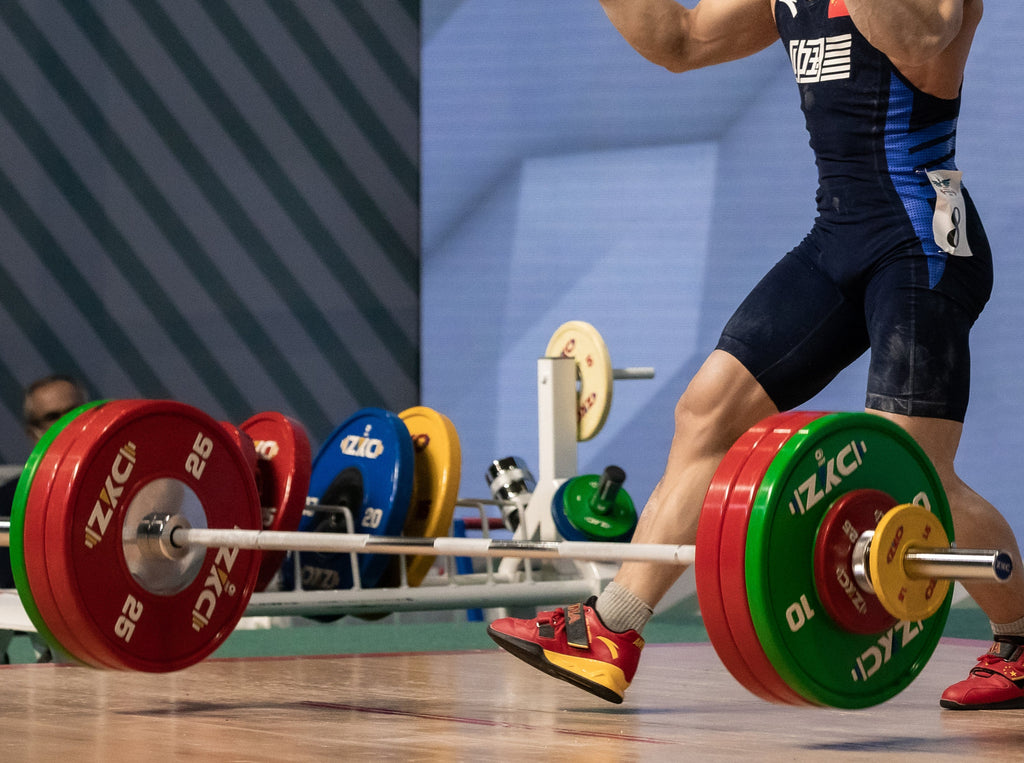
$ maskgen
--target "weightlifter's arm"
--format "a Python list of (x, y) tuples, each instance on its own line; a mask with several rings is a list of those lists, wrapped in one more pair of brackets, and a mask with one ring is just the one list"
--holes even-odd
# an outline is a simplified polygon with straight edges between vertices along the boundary
[(947, 49), (959, 33), (963, 22), (965, 0), (846, 0), (846, 5), (851, 17), (858, 29), (873, 46), (885, 53), (892, 61), (913, 65), (919, 65), (937, 56)]
[(600, 0), (608, 17), (627, 41), (645, 58), (674, 72), (686, 71), (748, 56), (765, 48), (779, 38), (773, 17), (771, 0), (700, 0), (694, 8), (687, 8), (672, 0)]
[(982, 17), (983, 0), (845, 0), (847, 8), (857, 28), (872, 45), (887, 55), (905, 77), (922, 90), (938, 97), (955, 98), (958, 94), (975, 31)]

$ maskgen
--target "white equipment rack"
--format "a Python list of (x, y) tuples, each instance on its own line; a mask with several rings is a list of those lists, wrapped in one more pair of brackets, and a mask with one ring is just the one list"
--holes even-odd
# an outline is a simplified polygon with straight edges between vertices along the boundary
[[(357, 554), (350, 554), (354, 582), (353, 589), (270, 591), (254, 593), (244, 615), (248, 616), (325, 616), (385, 614), (390, 612), (492, 608), (530, 607), (580, 601), (599, 592), (615, 573), (617, 564), (563, 560), (543, 562), (518, 558), (484, 559), (484, 571), (457, 575), (455, 558), (442, 556), (443, 574), (429, 574), (418, 587), (407, 585), (404, 558), (400, 557), (401, 578), (399, 586), (364, 588), (360, 584)], [(578, 474), (577, 426), (577, 370), (574, 358), (540, 358), (537, 362), (539, 457), (537, 483), (525, 507), (492, 499), (463, 498), (456, 505), (478, 510), (483, 536), (489, 535), (487, 507), (519, 511), (519, 524), (513, 536), (515, 540), (560, 540), (551, 513), (552, 498), (562, 483)], [(615, 379), (652, 378), (653, 368), (615, 370)], [(297, 553), (293, 555), (297, 585), (302, 585)], [(348, 528), (354, 526), (351, 513), (343, 509)]]

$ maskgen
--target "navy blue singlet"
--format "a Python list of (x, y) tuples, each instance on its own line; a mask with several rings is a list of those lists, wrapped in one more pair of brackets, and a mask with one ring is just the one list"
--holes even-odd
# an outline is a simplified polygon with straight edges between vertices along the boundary
[(991, 258), (986, 235), (954, 162), (959, 99), (941, 99), (918, 90), (903, 77), (884, 54), (871, 46), (855, 27), (842, 0), (776, 0), (775, 11), (778, 30), (793, 69), (819, 174), (816, 222), (805, 241), (783, 258), (750, 294), (725, 327), (718, 347), (736, 356), (754, 374), (781, 410), (803, 404), (870, 346), (871, 352), (866, 407), (897, 413), (963, 420), (969, 395), (969, 331), (988, 298), (992, 283)]

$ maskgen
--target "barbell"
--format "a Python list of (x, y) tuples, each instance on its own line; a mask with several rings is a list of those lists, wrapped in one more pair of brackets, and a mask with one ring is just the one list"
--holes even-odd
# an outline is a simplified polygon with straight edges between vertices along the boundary
[[(873, 705), (899, 693), (920, 671), (940, 637), (951, 597), (949, 579), (1007, 579), (1013, 567), (1003, 551), (950, 549), (953, 523), (935, 470), (910, 436), (889, 421), (865, 414), (782, 413), (761, 423), (742, 436), (719, 465), (704, 502), (695, 546), (554, 541), (521, 541), (263, 529), (268, 499), (295, 505), (309, 479), (309, 459), (291, 442), (273, 480), (259, 474), (258, 455), (274, 437), (297, 438), (297, 426), (287, 418), (261, 414), (262, 439), (247, 436), (249, 421), (236, 430), (187, 405), (169, 401), (111, 401), (77, 408), (56, 424), (32, 451), (16, 491), (9, 536), (14, 577), (27, 613), (41, 634), (77, 662), (95, 667), (163, 672), (189, 667), (212, 653), (234, 629), (258, 583), (263, 557), (284, 551), (339, 554), (427, 556), (445, 555), (647, 562), (694, 566), (702, 614), (711, 641), (730, 672), (755, 694), (776, 702), (846, 707)], [(370, 461), (382, 458), (373, 430), (376, 420), (338, 445)], [(446, 512), (455, 495), (448, 489), (434, 496)]]

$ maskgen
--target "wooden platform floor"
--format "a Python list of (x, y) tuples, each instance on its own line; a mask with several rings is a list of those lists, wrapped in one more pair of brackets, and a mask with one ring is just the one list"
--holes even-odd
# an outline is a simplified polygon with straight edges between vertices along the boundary
[(566, 760), (607, 761), (731, 760), (875, 761), (883, 757), (926, 761), (1024, 758), (1024, 710), (961, 713), (941, 710), (936, 701), (944, 686), (960, 677), (987, 646), (981, 642), (943, 641), (915, 684), (883, 706), (857, 711), (789, 708), (767, 704), (749, 694), (727, 674), (709, 644), (653, 645), (647, 650), (625, 705), (611, 705), (549, 678), (499, 651), (225, 660), (210, 660), (181, 672), (165, 675), (104, 672), (71, 666), (31, 665), (1, 667), (3, 732), (0, 736), (0, 761), (70, 760), (137, 761), (291, 761), (314, 760), (492, 761), (539, 760), (553, 753)]

